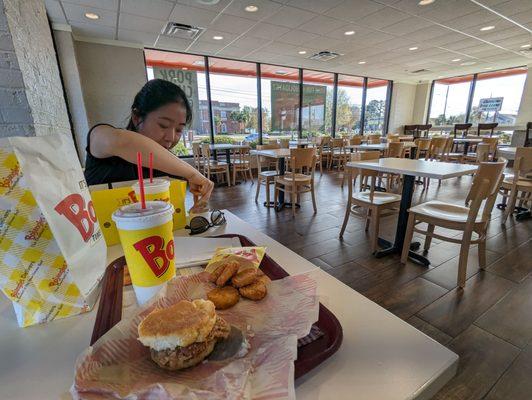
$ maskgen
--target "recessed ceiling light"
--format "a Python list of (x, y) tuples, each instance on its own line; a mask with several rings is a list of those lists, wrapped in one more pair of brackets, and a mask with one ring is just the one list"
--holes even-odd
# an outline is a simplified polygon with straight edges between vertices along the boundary
[(483, 69), (488, 70), (490, 70), (494, 68), (492, 67), (486, 67)]
[(418, 50), (418, 47), (410, 47), (409, 50), (412, 51)]
[(282, 70), (279, 70), (275, 71), (275, 74), (278, 75), (286, 75), (289, 73), (286, 71)]
[(519, 47), (523, 48), (528, 48), (532, 46), (531, 44), (526, 44)]
[(245, 11), (250, 12), (254, 12), (258, 11), (258, 7), (254, 5), (249, 5), (245, 7)]
[(100, 18), (99, 15), (91, 12), (88, 12), (84, 14), (86, 18), (93, 20), (96, 20)]
[(361, 65), (363, 64), (366, 64), (366, 61), (361, 61), (357, 63)]
[(308, 53), (304, 50), (302, 50), (297, 53), (302, 55)]
[(431, 4), (436, 0), (420, 0), (418, 4), (422, 6)]
[(454, 62), (458, 62), (462, 60), (459, 58), (457, 58), (450, 61)]
[(439, 76), (436, 78), (440, 79), (445, 77), (444, 76)]
[(355, 33), (355, 31), (351, 30), (349, 31), (344, 32), (344, 35), (349, 36), (354, 35)]
[(472, 61), (467, 61), (469, 62), (464, 62), (459, 65), (465, 66), (468, 66), (476, 64), (476, 62)]
[(214, 5), (218, 3), (220, 1), (218, 0), (196, 0), (197, 3), (205, 5)]
[(223, 40), (223, 36), (213, 36), (213, 39), (216, 40)]
[(482, 31), (487, 31), (491, 30), (495, 28), (495, 26), (486, 26), (479, 29)]

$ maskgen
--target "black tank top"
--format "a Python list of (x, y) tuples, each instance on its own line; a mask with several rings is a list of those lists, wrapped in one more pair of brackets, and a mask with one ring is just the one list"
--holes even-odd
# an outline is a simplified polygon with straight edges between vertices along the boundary
[[(131, 163), (119, 157), (115, 156), (104, 158), (98, 158), (93, 156), (90, 151), (90, 137), (93, 130), (98, 126), (105, 125), (113, 127), (112, 125), (103, 123), (93, 126), (90, 130), (87, 136), (86, 159), (84, 174), (88, 185), (105, 184), (124, 181), (134, 180), (138, 179), (137, 172), (137, 168), (136, 164)], [(154, 176), (168, 176), (168, 174), (157, 170), (153, 171)], [(149, 178), (149, 168), (143, 168), (143, 178)]]

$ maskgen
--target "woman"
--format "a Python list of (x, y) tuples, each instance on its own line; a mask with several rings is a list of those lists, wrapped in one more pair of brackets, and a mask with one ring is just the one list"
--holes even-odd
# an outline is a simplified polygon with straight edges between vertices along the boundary
[(138, 179), (136, 161), (139, 150), (143, 155), (143, 174), (146, 179), (149, 175), (147, 154), (153, 153), (154, 176), (168, 175), (182, 177), (188, 181), (195, 200), (194, 208), (202, 208), (210, 197), (214, 184), (193, 167), (173, 154), (169, 150), (179, 142), (184, 128), (192, 121), (192, 110), (183, 90), (171, 82), (159, 79), (155, 79), (147, 82), (134, 98), (129, 122), (126, 129), (120, 129), (107, 124), (98, 124), (89, 131), (87, 138), (87, 150), (85, 177), (89, 185)]

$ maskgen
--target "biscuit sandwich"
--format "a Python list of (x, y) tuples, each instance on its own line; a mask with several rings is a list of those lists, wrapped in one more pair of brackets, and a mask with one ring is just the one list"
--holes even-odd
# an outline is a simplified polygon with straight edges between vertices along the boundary
[(196, 365), (204, 360), (212, 352), (217, 341), (228, 337), (230, 330), (230, 325), (216, 314), (214, 305), (211, 301), (198, 299), (191, 302), (183, 300), (169, 307), (152, 311), (138, 326), (139, 339), (142, 344), (150, 348), (151, 357), (153, 361), (162, 368), (170, 370), (177, 370), (186, 368)]

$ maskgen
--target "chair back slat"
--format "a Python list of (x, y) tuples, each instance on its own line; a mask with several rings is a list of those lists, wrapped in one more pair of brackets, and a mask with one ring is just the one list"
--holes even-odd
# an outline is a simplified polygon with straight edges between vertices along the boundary
[(371, 144), (379, 144), (381, 140), (381, 135), (379, 134), (372, 134), (368, 135), (368, 143)]
[(515, 179), (519, 177), (524, 177), (532, 173), (532, 147), (518, 147), (516, 150), (515, 161), (514, 165), (515, 175)]
[(279, 140), (280, 148), (283, 148), (288, 149), (290, 145), (290, 139), (281, 139)]
[(448, 142), (448, 137), (433, 137), (430, 142), (429, 149), (425, 159), (430, 160), (440, 160), (444, 158), (447, 150)]
[(476, 161), (477, 163), (490, 161), (489, 160), (490, 151), (491, 147), (489, 143), (480, 143), (477, 145), (476, 154)]
[(388, 157), (399, 158), (404, 158), (405, 149), (404, 144), (405, 143), (399, 142), (392, 142), (388, 144), (388, 150), (387, 155)]
[(300, 171), (307, 170), (309, 171), (314, 169), (316, 163), (315, 159), (316, 153), (316, 149), (312, 148), (297, 148), (290, 150), (290, 154), (291, 168), (293, 173)]
[(482, 131), (489, 131), (490, 137), (493, 135), (494, 131), (494, 130), (498, 125), (498, 123), (479, 123), (477, 129), (477, 135), (480, 136)]
[(506, 166), (506, 160), (502, 159), (501, 161), (493, 162), (484, 162), (480, 163), (474, 177), (472, 185), (466, 199), (466, 203), (476, 200), (483, 200), (493, 195), (496, 195), (499, 187), (499, 180)]
[(360, 145), (362, 142), (362, 136), (358, 135), (359, 136), (352, 136), (349, 140), (349, 144), (352, 145)]

